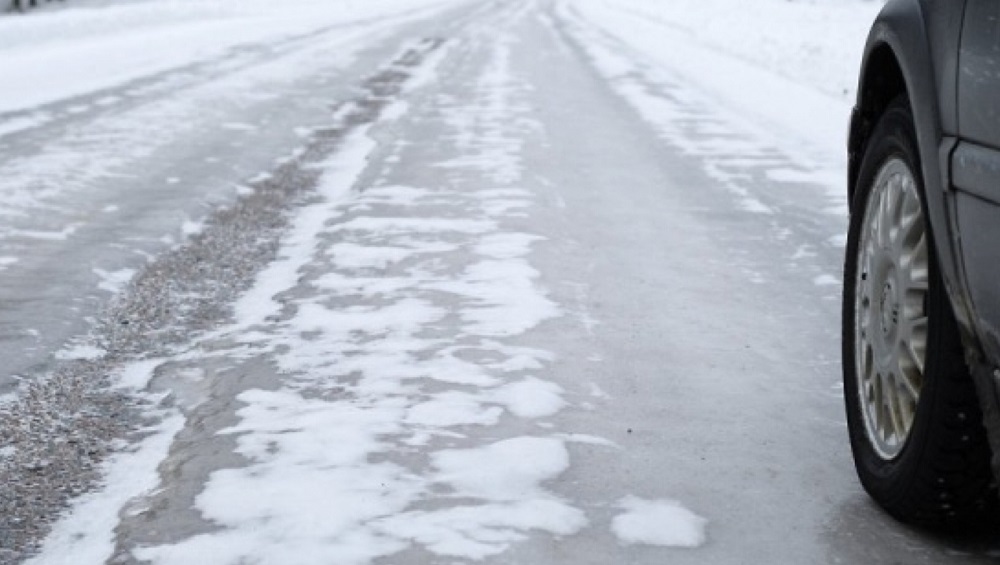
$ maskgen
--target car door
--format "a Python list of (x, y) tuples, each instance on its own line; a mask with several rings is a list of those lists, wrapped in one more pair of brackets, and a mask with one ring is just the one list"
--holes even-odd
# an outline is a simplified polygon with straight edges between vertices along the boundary
[(952, 180), (960, 250), (971, 299), (984, 344), (997, 357), (1000, 353), (1000, 0), (968, 0), (964, 17), (957, 82), (959, 142), (951, 158)]

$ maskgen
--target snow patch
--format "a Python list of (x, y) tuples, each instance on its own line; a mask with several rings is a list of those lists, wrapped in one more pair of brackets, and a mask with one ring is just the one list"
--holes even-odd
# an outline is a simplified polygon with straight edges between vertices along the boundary
[(528, 496), (548, 496), (541, 488), (540, 483), (557, 477), (569, 467), (569, 456), (563, 443), (555, 438), (520, 437), (505, 440), (480, 448), (442, 451), (432, 454), (432, 463), (438, 470), (435, 481), (446, 483), (454, 489), (456, 495), (495, 501), (519, 500)]
[(116, 388), (124, 388), (139, 391), (145, 390), (148, 386), (155, 374), (155, 370), (163, 364), (164, 360), (160, 359), (150, 359), (130, 363), (117, 372)]
[(98, 285), (99, 289), (104, 290), (113, 294), (118, 294), (132, 279), (136, 272), (134, 269), (123, 269), (116, 271), (108, 271), (94, 267), (92, 270), (101, 280)]
[(817, 286), (839, 286), (843, 283), (841, 279), (832, 275), (827, 274), (823, 274), (814, 278), (813, 282)]
[(55, 358), (62, 360), (96, 360), (101, 358), (108, 353), (102, 349), (92, 345), (79, 344), (61, 350), (55, 353)]
[(505, 405), (510, 412), (519, 417), (528, 419), (552, 416), (561, 410), (567, 404), (563, 398), (563, 389), (557, 384), (532, 377), (529, 377), (522, 381), (505, 385), (493, 391), (489, 396), (495, 401)]
[(327, 253), (342, 267), (348, 269), (371, 269), (382, 270), (393, 264), (406, 259), (414, 255), (414, 250), (408, 248), (377, 246), (367, 246), (350, 243), (341, 243), (330, 247)]
[(433, 512), (418, 511), (387, 518), (378, 524), (381, 530), (388, 534), (420, 544), (429, 551), (438, 555), (477, 560), (502, 553), (513, 543), (527, 538), (526, 532), (533, 530), (544, 531), (554, 535), (566, 536), (576, 533), (588, 524), (582, 512), (559, 501), (550, 499), (532, 500), (476, 506), (456, 506)]
[(298, 272), (315, 255), (318, 244), (317, 237), (324, 229), (326, 222), (338, 217), (336, 205), (346, 196), (366, 165), (366, 157), (375, 146), (375, 142), (367, 137), (368, 127), (355, 131), (345, 140), (344, 149), (330, 158), (325, 165), (327, 171), (317, 191), (325, 200), (308, 206), (296, 216), (279, 258), (258, 275), (256, 283), (251, 290), (242, 296), (235, 305), (236, 318), (241, 326), (247, 327), (264, 322), (268, 316), (276, 315), (282, 306), (273, 298), (280, 292), (294, 286), (298, 279)]
[(186, 237), (190, 237), (199, 234), (203, 232), (205, 228), (204, 222), (200, 221), (189, 221), (184, 222), (181, 227), (181, 233)]
[(706, 530), (707, 520), (688, 510), (678, 502), (671, 500), (645, 500), (630, 495), (619, 502), (619, 507), (626, 511), (613, 519), (611, 529), (614, 534), (623, 544), (640, 544), (684, 548), (698, 548), (706, 542)]
[(80, 224), (71, 224), (63, 229), (56, 231), (27, 230), (19, 229), (9, 230), (6, 234), (11, 236), (22, 237), (32, 239), (47, 241), (65, 241), (75, 234), (81, 226)]

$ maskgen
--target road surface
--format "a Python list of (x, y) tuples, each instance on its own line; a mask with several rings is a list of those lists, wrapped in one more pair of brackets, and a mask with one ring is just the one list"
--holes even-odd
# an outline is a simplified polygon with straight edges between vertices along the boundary
[(981, 532), (943, 538), (894, 523), (869, 502), (856, 481), (847, 442), (839, 380), (839, 278), (845, 217), (829, 187), (838, 164), (805, 159), (719, 107), (675, 70), (647, 60), (569, 3), (508, 0), (444, 5), (318, 31), (47, 107), (47, 122), (0, 138), (0, 177), (34, 180), (0, 234), (3, 255), (14, 257), (0, 274), (5, 442), (1, 456), (0, 561), (39, 563), (328, 563), (956, 564), (993, 562), (999, 543)]

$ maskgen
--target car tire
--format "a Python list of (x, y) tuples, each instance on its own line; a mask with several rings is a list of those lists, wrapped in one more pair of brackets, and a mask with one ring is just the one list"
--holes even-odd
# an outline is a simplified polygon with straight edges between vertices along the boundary
[(959, 330), (937, 266), (931, 228), (923, 211), (927, 209), (913, 119), (907, 98), (901, 96), (891, 103), (878, 121), (865, 150), (854, 194), (845, 260), (842, 329), (844, 391), (850, 441), (858, 476), (867, 493), (893, 516), (906, 522), (937, 528), (963, 524), (993, 509), (997, 500), (990, 468), (990, 451), (973, 382), (966, 364)]

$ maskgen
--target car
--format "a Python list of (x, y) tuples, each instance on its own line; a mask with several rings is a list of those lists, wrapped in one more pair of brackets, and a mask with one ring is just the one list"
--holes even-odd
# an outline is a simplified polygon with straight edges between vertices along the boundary
[(845, 256), (842, 322), (842, 357), (847, 425), (855, 466), (862, 486), (879, 505), (901, 521), (932, 528), (949, 528), (996, 519), (998, 503), (996, 481), (1000, 448), (1000, 121), (1000, 0), (890, 0), (873, 23), (864, 51), (848, 139), (848, 196), (850, 216)]

